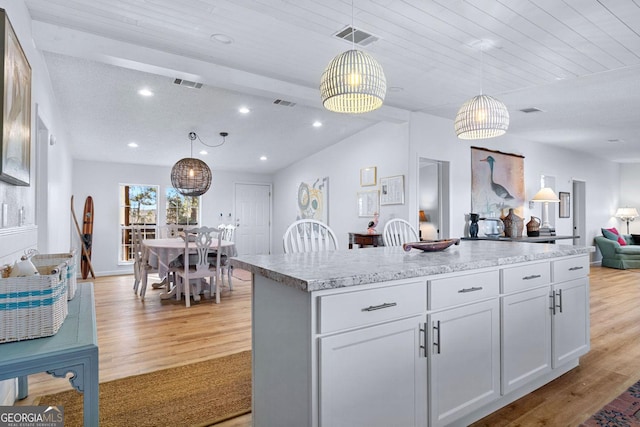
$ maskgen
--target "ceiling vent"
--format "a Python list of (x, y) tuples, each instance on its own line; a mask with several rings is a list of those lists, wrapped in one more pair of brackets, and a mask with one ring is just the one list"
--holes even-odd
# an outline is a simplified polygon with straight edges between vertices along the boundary
[(350, 43), (354, 42), (353, 43), (360, 46), (366, 46), (380, 39), (373, 35), (363, 31), (350, 26), (349, 26), (333, 35)]
[(535, 107), (528, 107), (530, 108), (525, 108), (518, 111), (520, 111), (524, 113), (531, 113), (542, 112), (544, 111)]
[(273, 103), (277, 105), (292, 107), (296, 105), (296, 103), (280, 99), (276, 99)]
[(174, 81), (174, 85), (175, 84), (192, 88), (198, 89), (202, 87), (202, 83), (195, 82), (182, 79), (178, 78), (177, 77)]

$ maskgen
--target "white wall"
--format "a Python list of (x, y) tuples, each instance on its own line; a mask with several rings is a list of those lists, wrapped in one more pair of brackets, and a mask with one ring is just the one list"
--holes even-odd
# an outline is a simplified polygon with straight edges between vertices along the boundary
[[(92, 252), (92, 264), (96, 275), (129, 274), (133, 271), (131, 265), (118, 265), (119, 235), (119, 184), (160, 185), (159, 203), (160, 223), (164, 223), (165, 191), (171, 184), (170, 177), (171, 167), (151, 166), (73, 160), (74, 181), (73, 186), (76, 215), (81, 219), (84, 202), (87, 196), (92, 196), (94, 204), (94, 228)], [(202, 196), (201, 205), (202, 214), (201, 221), (202, 225), (216, 226), (221, 223), (229, 223), (229, 212), (234, 219), (234, 182), (271, 183), (270, 175), (227, 172), (213, 170), (213, 177), (211, 189)], [(220, 221), (220, 213), (224, 215)]]
[[(640, 213), (640, 164), (621, 164), (620, 187), (620, 198), (619, 207), (635, 207)], [(640, 218), (636, 218), (633, 222), (630, 222), (630, 233), (636, 234), (640, 234)], [(618, 230), (624, 230), (626, 233), (626, 222), (623, 222), (616, 219)]]
[[(36, 106), (40, 115), (50, 128), (56, 130), (61, 137), (65, 133), (56, 112), (55, 102), (47, 69), (41, 53), (35, 49), (31, 32), (31, 19), (23, 0), (0, 0), (0, 7), (5, 9), (32, 69), (31, 130), (31, 149), (30, 186), (16, 186), (0, 181), (0, 203), (8, 204), (7, 227), (0, 229), (0, 265), (15, 262), (27, 249), (37, 247), (38, 233), (47, 232), (48, 224), (35, 225), (36, 209), (47, 209), (48, 223), (55, 224), (52, 231), (52, 239), (55, 243), (52, 247), (38, 248), (41, 252), (55, 251), (69, 248), (68, 225), (68, 209), (63, 209), (67, 204), (65, 200), (70, 188), (71, 177), (69, 152), (63, 143), (59, 144), (49, 160), (56, 167), (50, 167), (49, 186), (52, 195), (50, 206), (36, 206), (37, 171), (36, 154), (37, 147), (36, 136)], [(0, 405), (12, 404), (15, 396), (15, 380), (0, 382)], [(21, 227), (18, 212), (24, 206), (25, 222)]]
[[(572, 179), (582, 180), (586, 182), (587, 243), (592, 244), (594, 237), (600, 234), (600, 228), (609, 225), (618, 203), (620, 172), (620, 165), (580, 153), (522, 140), (508, 135), (492, 139), (469, 142), (456, 139), (452, 121), (420, 113), (412, 113), (410, 130), (410, 167), (409, 212), (417, 211), (417, 158), (420, 157), (451, 162), (451, 237), (464, 236), (465, 214), (470, 212), (471, 205), (470, 146), (477, 146), (500, 151), (523, 155), (524, 159), (526, 199), (530, 199), (540, 188), (540, 175), (550, 175), (556, 178), (556, 192), (563, 191), (572, 192)], [(565, 219), (555, 218), (557, 234), (572, 234), (572, 218)], [(542, 207), (536, 204), (531, 211), (526, 204), (524, 211), (526, 223), (531, 215), (540, 216)]]
[[(282, 170), (274, 175), (274, 217), (272, 231), (272, 253), (283, 253), (282, 237), (288, 226), (296, 220), (297, 208), (297, 190), (300, 183), (323, 177), (329, 177), (329, 218), (328, 223), (337, 235), (339, 247), (345, 249), (348, 245), (348, 232), (366, 232), (368, 222), (373, 218), (358, 218), (357, 199), (357, 192), (377, 188), (381, 177), (405, 175), (405, 189), (408, 166), (408, 125), (402, 124), (379, 123)], [(381, 205), (378, 231), (381, 232), (384, 224), (388, 219), (395, 217), (407, 218), (407, 203), (403, 205)], [(360, 168), (377, 166), (377, 187), (360, 187)]]

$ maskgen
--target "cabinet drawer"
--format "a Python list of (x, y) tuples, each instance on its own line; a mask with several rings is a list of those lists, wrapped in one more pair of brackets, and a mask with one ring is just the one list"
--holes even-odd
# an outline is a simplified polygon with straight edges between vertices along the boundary
[(486, 298), (497, 296), (499, 293), (499, 270), (491, 271), (452, 277), (448, 278), (431, 280), (428, 284), (428, 305), (430, 310), (440, 309), (444, 307), (462, 304)]
[(512, 267), (502, 269), (502, 276), (501, 289), (502, 293), (511, 293), (533, 288), (542, 285), (549, 284), (551, 280), (551, 268), (549, 262), (523, 265)]
[(553, 261), (553, 281), (557, 283), (575, 279), (588, 276), (589, 272), (589, 260), (588, 256), (578, 256), (580, 257), (575, 257)]
[(426, 311), (426, 287), (425, 282), (413, 282), (404, 284), (372, 289), (341, 293), (319, 297), (318, 309), (319, 315), (319, 333), (326, 333), (343, 329), (361, 326), (421, 313)]

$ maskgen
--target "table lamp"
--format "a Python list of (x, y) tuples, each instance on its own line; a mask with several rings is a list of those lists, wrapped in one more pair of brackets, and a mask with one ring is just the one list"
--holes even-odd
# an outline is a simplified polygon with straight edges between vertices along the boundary
[(550, 228), (548, 208), (550, 202), (553, 203), (559, 203), (560, 201), (558, 197), (552, 189), (548, 187), (544, 187), (537, 193), (536, 193), (532, 199), (533, 202), (543, 202), (543, 209), (541, 218), (542, 222), (541, 228)]
[(640, 216), (636, 208), (624, 207), (626, 208), (618, 208), (615, 214), (615, 217), (619, 218), (623, 221), (626, 221), (627, 229), (627, 234), (629, 234), (629, 222), (634, 220), (636, 217)]

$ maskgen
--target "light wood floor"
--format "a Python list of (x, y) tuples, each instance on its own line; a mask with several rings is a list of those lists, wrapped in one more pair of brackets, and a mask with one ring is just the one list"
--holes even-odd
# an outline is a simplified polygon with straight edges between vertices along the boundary
[[(234, 291), (223, 290), (221, 304), (217, 305), (207, 300), (194, 304), (188, 309), (176, 301), (159, 301), (158, 291), (148, 290), (146, 302), (142, 302), (132, 293), (132, 276), (101, 277), (95, 281), (96, 311), (100, 352), (100, 382), (194, 362), (250, 349), (251, 345), (250, 281), (234, 280)], [(640, 270), (626, 271), (597, 267), (591, 267), (591, 351), (581, 358), (581, 366), (497, 412), (477, 422), (473, 426), (577, 426), (588, 417), (640, 379)], [(68, 381), (39, 374), (30, 377), (30, 396), (19, 404), (32, 404), (34, 396), (70, 389)], [(246, 427), (251, 425), (251, 414), (226, 422), (223, 427)]]

